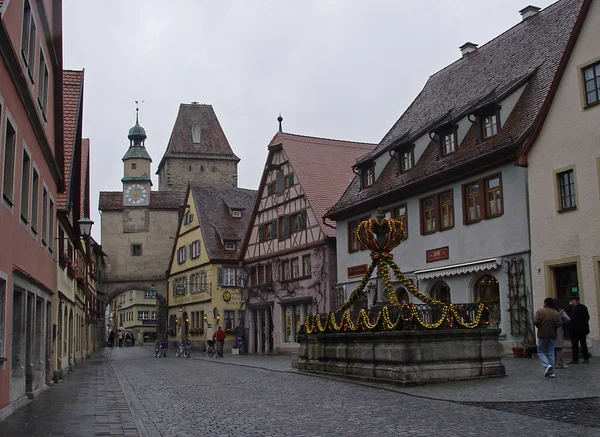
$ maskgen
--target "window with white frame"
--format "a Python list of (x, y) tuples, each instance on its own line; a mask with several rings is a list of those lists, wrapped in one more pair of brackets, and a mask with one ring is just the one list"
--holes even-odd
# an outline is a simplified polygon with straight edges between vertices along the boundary
[(24, 2), (21, 42), (21, 51), (22, 57), (29, 75), (30, 80), (33, 82), (34, 59), (36, 38), (36, 28), (31, 7), (28, 0)]
[(281, 277), (283, 281), (287, 281), (291, 279), (291, 274), (290, 261), (291, 260), (287, 259), (282, 261), (281, 268)]
[(6, 124), (4, 140), (3, 170), (2, 189), (3, 200), (7, 202), (12, 207), (14, 200), (14, 182), (15, 168), (16, 144), (16, 130), (13, 126), (8, 118), (6, 118)]
[(224, 325), (225, 329), (227, 329), (231, 330), (235, 329), (235, 311), (231, 310), (225, 310), (224, 313)]
[(221, 286), (236, 286), (236, 268), (222, 267), (218, 269), (217, 284)]
[(152, 320), (156, 320), (157, 311), (152, 311), (151, 314), (151, 318)]
[(155, 299), (156, 297), (156, 290), (146, 290), (145, 293), (144, 297), (148, 299)]
[(34, 166), (33, 171), (31, 195), (31, 231), (35, 234), (37, 233), (38, 225), (38, 212), (39, 190), (39, 175), (37, 170)]
[(49, 78), (48, 71), (43, 53), (40, 48), (39, 66), (38, 77), (38, 104), (40, 108), (45, 120), (46, 118), (47, 107), (48, 93), (48, 84)]
[(196, 240), (190, 244), (191, 258), (194, 259), (199, 257), (201, 253), (200, 240)]
[(55, 207), (53, 199), (49, 199), (49, 204), (48, 227), (48, 243), (49, 251), (51, 252), (53, 251), (54, 229), (54, 225)]
[(148, 311), (138, 311), (138, 320), (150, 320), (150, 312)]
[(185, 263), (186, 259), (186, 247), (184, 246), (182, 246), (177, 249), (177, 262), (178, 264), (182, 264)]
[(42, 226), (41, 233), (42, 243), (44, 246), (47, 244), (48, 230), (48, 192), (46, 188), (47, 187), (43, 187), (42, 196)]
[(225, 250), (230, 251), (235, 251), (236, 249), (236, 243), (232, 241), (226, 241), (225, 244)]
[(24, 223), (29, 223), (29, 208), (30, 186), (30, 181), (31, 159), (29, 154), (27, 150), (23, 147), (22, 169), (21, 176), (21, 188), (20, 211), (21, 218)]
[(300, 277), (300, 261), (298, 257), (297, 257), (290, 259), (291, 273), (291, 277), (292, 279), (296, 279)]
[(282, 312), (284, 319), (283, 327), (284, 331), (284, 342), (289, 343), (296, 343), (298, 340), (298, 333), (305, 317), (313, 314), (312, 303), (306, 302), (304, 303), (300, 303), (286, 304), (282, 305)]

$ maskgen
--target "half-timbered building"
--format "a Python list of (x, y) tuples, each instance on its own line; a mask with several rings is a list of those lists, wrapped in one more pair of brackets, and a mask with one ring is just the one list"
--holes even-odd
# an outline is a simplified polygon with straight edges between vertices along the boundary
[(331, 310), (334, 300), (333, 292), (336, 279), (335, 222), (324, 223), (323, 215), (338, 199), (353, 176), (351, 169), (357, 158), (372, 150), (373, 144), (310, 137), (286, 133), (279, 131), (268, 145), (269, 152), (260, 185), (251, 223), (242, 248), (243, 261), (247, 275), (247, 322), (249, 330), (249, 352), (254, 353), (289, 353), (297, 349), (297, 333), (306, 314)]

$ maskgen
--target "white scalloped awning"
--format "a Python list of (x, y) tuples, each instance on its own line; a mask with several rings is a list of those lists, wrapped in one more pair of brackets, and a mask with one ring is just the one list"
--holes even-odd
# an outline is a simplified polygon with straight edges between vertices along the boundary
[(495, 269), (502, 264), (502, 260), (498, 258), (497, 258), (483, 260), (436, 268), (416, 271), (414, 273), (419, 280), (428, 279), (438, 277), (448, 276), (474, 272), (478, 271), (491, 270)]

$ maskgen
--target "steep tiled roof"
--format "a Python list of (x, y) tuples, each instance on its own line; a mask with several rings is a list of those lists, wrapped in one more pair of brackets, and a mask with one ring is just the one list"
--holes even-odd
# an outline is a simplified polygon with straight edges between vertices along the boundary
[(80, 217), (89, 217), (89, 205), (90, 201), (89, 196), (89, 190), (90, 148), (90, 142), (89, 137), (81, 140), (81, 169), (80, 194), (81, 198), (80, 207)]
[[(190, 187), (195, 204), (207, 254), (211, 260), (222, 259), (238, 260), (240, 254), (241, 244), (247, 230), (256, 198), (257, 191), (247, 189), (217, 186), (195, 184)], [(234, 241), (238, 242), (236, 251), (226, 251), (221, 239)], [(237, 209), (243, 209), (241, 218), (232, 218), (229, 204), (235, 204)]]
[[(211, 105), (203, 104), (181, 104), (179, 110), (166, 151), (158, 166), (157, 173), (162, 166), (166, 158), (170, 156), (186, 156), (193, 155), (206, 154), (218, 155), (238, 161), (240, 160), (233, 152), (216, 115)], [(192, 126), (200, 124), (200, 144), (196, 144), (192, 142)]]
[[(150, 191), (150, 209), (178, 209), (181, 204), (181, 196), (179, 193), (162, 191)], [(99, 199), (99, 211), (119, 210), (123, 210), (123, 192), (120, 191), (116, 192), (100, 192)]]
[(335, 236), (335, 229), (323, 225), (322, 218), (326, 211), (336, 203), (354, 176), (352, 166), (360, 156), (371, 151), (375, 145), (370, 143), (363, 143), (312, 137), (278, 132), (270, 142), (269, 147), (278, 145), (282, 146), (293, 168), (297, 179), (304, 191), (309, 204), (318, 219), (324, 233), (331, 237)]
[(404, 141), (412, 141), (445, 122), (454, 122), (488, 103), (497, 103), (517, 87), (526, 84), (523, 93), (507, 120), (503, 120), (499, 134), (491, 140), (477, 144), (474, 129), (467, 135), (456, 152), (442, 159), (438, 159), (438, 145), (432, 141), (413, 169), (397, 176), (391, 169), (394, 165), (391, 161), (373, 186), (360, 190), (360, 181), (356, 177), (344, 195), (328, 214), (335, 218), (337, 213), (366, 201), (376, 204), (376, 197), (397, 190), (406, 190), (435, 175), (481, 160), (491, 162), (490, 157), (504, 154), (506, 159), (516, 160), (519, 148), (527, 138), (548, 95), (585, 0), (561, 0), (536, 14), (524, 20), (496, 38), (431, 76), (423, 89), (409, 107), (372, 152), (362, 158), (360, 164), (364, 164)]
[(64, 70), (63, 75), (63, 132), (64, 154), (64, 169), (65, 191), (57, 195), (57, 210), (66, 210), (68, 206), (68, 197), (71, 191), (73, 182), (71, 176), (74, 156), (76, 152), (75, 149), (77, 142), (77, 135), (80, 135), (79, 128), (82, 115), (83, 81), (83, 71)]

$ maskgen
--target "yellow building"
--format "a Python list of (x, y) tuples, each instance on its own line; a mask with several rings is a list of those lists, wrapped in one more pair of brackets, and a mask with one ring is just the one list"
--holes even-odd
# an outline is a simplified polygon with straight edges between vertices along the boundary
[[(157, 316), (156, 299), (156, 290), (137, 290), (133, 289), (120, 294), (115, 298), (111, 304), (111, 312), (114, 308), (114, 322), (113, 329), (123, 334), (128, 333), (132, 334), (135, 338), (135, 344), (141, 344), (145, 341), (154, 342), (156, 338), (156, 320)], [(127, 340), (124, 338), (123, 346), (127, 346)], [(118, 346), (118, 335), (115, 342), (115, 346)]]
[(228, 352), (234, 344), (236, 328), (243, 324), (245, 303), (241, 290), (244, 280), (239, 261), (241, 244), (251, 216), (256, 196), (255, 190), (204, 185), (189, 185), (186, 197), (186, 208), (181, 217), (168, 271), (168, 305), (169, 309), (168, 330), (170, 340), (180, 341), (188, 334), (194, 348), (204, 349), (207, 340), (211, 338), (219, 326), (226, 330), (227, 336), (224, 350)]

